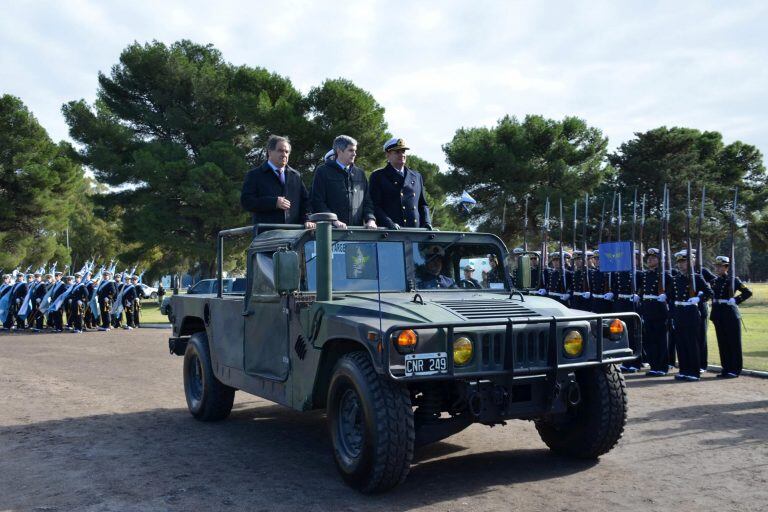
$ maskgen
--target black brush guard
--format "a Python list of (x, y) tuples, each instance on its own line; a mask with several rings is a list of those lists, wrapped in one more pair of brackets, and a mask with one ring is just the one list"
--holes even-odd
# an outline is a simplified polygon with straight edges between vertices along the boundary
[[(387, 375), (393, 380), (413, 382), (418, 381), (450, 380), (456, 378), (476, 379), (500, 375), (511, 377), (537, 375), (545, 374), (554, 377), (559, 371), (606, 364), (617, 364), (637, 358), (642, 351), (640, 315), (633, 312), (618, 312), (616, 313), (594, 314), (565, 317), (541, 317), (509, 318), (502, 320), (485, 320), (458, 322), (409, 324), (394, 325), (387, 329), (382, 339), (383, 345), (384, 367)], [(407, 329), (416, 331), (430, 329), (445, 329), (445, 351), (447, 355), (447, 373), (424, 376), (393, 375), (391, 366), (392, 334)], [(453, 341), (455, 329), (465, 330), (473, 327), (505, 327), (504, 338), (504, 370), (479, 371), (455, 373), (453, 358)], [(516, 325), (548, 324), (547, 353), (547, 366), (539, 368), (529, 368), (522, 371), (515, 371), (514, 351), (512, 347)], [(585, 343), (596, 340), (596, 357), (569, 363), (561, 363), (558, 356), (559, 348), (557, 332), (558, 324), (578, 322), (597, 322), (598, 328), (588, 336)], [(604, 351), (603, 319), (618, 319), (625, 321), (627, 336), (630, 328), (635, 331), (635, 351), (630, 347)], [(587, 344), (583, 351), (587, 352)], [(593, 337), (594, 332), (598, 334)]]

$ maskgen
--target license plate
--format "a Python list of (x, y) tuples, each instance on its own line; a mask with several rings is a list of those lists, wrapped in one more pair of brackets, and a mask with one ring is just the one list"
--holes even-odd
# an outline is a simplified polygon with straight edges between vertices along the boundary
[(409, 354), (405, 355), (405, 376), (426, 376), (430, 375), (443, 374), (447, 373), (447, 353), (443, 352), (437, 353)]

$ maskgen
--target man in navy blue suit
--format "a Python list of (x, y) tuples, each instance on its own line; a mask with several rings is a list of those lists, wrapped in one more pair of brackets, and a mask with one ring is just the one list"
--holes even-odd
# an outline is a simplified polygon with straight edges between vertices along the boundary
[(384, 148), (388, 162), (386, 166), (373, 172), (370, 178), (370, 191), (377, 223), (382, 226), (393, 229), (420, 227), (430, 229), (432, 228), (429, 208), (425, 199), (423, 178), (419, 173), (406, 166), (406, 153), (409, 149), (402, 138), (392, 138), (385, 143)]
[(299, 172), (287, 165), (291, 149), (290, 142), (286, 137), (271, 135), (267, 142), (267, 161), (247, 173), (241, 193), (241, 204), (244, 209), (252, 213), (252, 224), (302, 224), (308, 229), (312, 229), (316, 226), (308, 221), (309, 211), (309, 193), (302, 181)]

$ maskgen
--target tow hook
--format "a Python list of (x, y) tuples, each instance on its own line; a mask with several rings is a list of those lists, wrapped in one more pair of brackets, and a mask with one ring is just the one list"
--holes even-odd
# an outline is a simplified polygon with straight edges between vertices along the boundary
[(579, 384), (575, 381), (570, 381), (567, 392), (566, 397), (567, 402), (570, 407), (576, 407), (581, 401), (581, 393)]

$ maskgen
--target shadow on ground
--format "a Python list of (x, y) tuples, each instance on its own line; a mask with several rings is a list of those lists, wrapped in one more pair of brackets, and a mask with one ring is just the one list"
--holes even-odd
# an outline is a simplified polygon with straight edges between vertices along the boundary
[(239, 403), (228, 420), (210, 425), (193, 420), (185, 409), (158, 409), (137, 413), (90, 416), (0, 428), (0, 474), (13, 475), (14, 487), (0, 483), (0, 509), (27, 508), (32, 500), (37, 507), (78, 508), (127, 507), (140, 504), (148, 508), (209, 509), (223, 504), (268, 510), (280, 508), (319, 508), (335, 510), (356, 509), (355, 504), (390, 510), (407, 510), (417, 506), (450, 501), (486, 492), (490, 486), (515, 484), (553, 478), (587, 469), (595, 463), (558, 458), (545, 448), (465, 454), (466, 447), (448, 442), (437, 443), (419, 451), (406, 484), (387, 494), (374, 497), (363, 496), (345, 486), (336, 471), (322, 413), (297, 413), (278, 406), (257, 406)]

